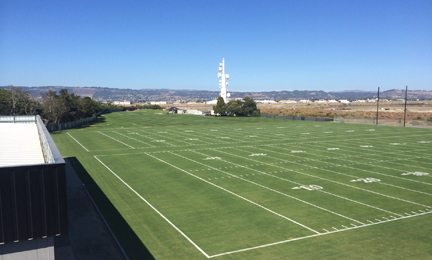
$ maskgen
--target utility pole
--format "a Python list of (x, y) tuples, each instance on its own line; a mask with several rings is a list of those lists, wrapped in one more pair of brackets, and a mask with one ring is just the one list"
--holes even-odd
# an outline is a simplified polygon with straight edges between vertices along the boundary
[(376, 121), (376, 125), (378, 125), (379, 111), (379, 101), (380, 87), (378, 87), (378, 91), (377, 106), (377, 112)]
[(405, 98), (405, 102), (404, 117), (404, 128), (405, 126), (406, 118), (407, 108), (406, 110), (407, 100), (407, 85), (406, 87)]

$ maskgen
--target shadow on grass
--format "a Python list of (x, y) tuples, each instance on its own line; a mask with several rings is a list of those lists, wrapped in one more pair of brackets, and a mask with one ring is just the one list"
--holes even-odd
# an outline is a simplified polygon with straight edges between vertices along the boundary
[(125, 220), (88, 173), (76, 157), (68, 157), (67, 159), (70, 163), (83, 183), (101, 212), (126, 253), (131, 260), (140, 259), (154, 259), (154, 258)]

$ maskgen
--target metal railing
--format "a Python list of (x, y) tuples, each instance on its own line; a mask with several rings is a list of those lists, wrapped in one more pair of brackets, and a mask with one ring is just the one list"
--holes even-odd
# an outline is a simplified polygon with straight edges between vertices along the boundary
[(39, 115), (37, 115), (36, 117), (35, 115), (36, 121), (36, 125), (37, 125), (40, 142), (42, 149), (45, 162), (46, 163), (55, 163), (55, 161), (54, 157), (50, 148), (50, 145), (47, 139), (47, 135), (49, 135), (49, 134)]
[(48, 131), (41, 119), (39, 115), (24, 115), (20, 116), (0, 116), (0, 123), (28, 124), (36, 124), (40, 143), (45, 163), (65, 163), (65, 162)]
[(36, 117), (33, 115), (17, 115), (15, 116), (0, 116), (0, 123), (14, 123), (31, 124), (35, 124), (36, 122)]

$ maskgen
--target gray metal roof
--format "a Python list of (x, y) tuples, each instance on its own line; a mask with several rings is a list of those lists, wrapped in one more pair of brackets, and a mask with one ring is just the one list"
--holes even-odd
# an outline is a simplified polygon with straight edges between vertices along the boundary
[(45, 163), (36, 123), (28, 124), (0, 123), (0, 167), (22, 165), (41, 164)]

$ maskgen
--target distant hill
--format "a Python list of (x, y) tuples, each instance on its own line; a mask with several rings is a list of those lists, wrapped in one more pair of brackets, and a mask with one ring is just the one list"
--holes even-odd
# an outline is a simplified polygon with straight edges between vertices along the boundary
[[(179, 100), (192, 101), (207, 100), (216, 99), (219, 95), (219, 91), (193, 90), (154, 89), (139, 89), (141, 90), (95, 87), (71, 87), (53, 86), (27, 87), (21, 86), (22, 90), (29, 91), (35, 97), (40, 97), (40, 93), (46, 92), (50, 89), (57, 92), (61, 89), (67, 89), (69, 93), (74, 93), (80, 96), (88, 96), (99, 101), (114, 101), (119, 100), (142, 101), (156, 101), (160, 100), (169, 101), (175, 101)], [(377, 98), (377, 91), (348, 90), (344, 91), (334, 91), (326, 92), (321, 90), (317, 91), (301, 90), (295, 90), (289, 91), (285, 90), (283, 91), (244, 92), (231, 92), (231, 98), (243, 98), (246, 96), (250, 96), (255, 99), (286, 100), (284, 99), (356, 99)], [(408, 99), (432, 99), (432, 91), (420, 90), (408, 90)], [(397, 99), (405, 97), (405, 90), (392, 89), (380, 93), (380, 98)], [(7, 88), (5, 85), (1, 88)]]

